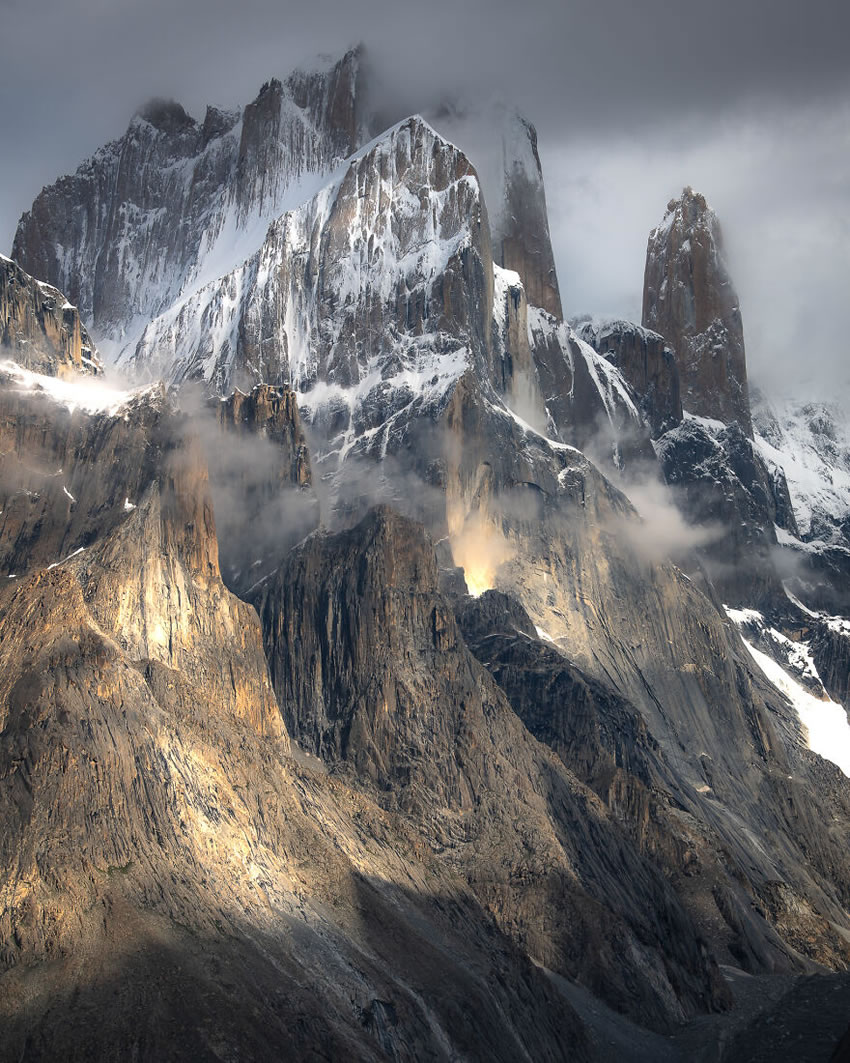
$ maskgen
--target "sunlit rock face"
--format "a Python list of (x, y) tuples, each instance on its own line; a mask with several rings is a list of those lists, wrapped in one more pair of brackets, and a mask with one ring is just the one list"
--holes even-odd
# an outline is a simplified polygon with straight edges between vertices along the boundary
[(76, 373), (97, 374), (102, 371), (100, 360), (76, 308), (56, 289), (30, 276), (13, 261), (0, 255), (0, 360), (11, 359), (26, 369), (53, 376), (72, 376)]
[(226, 590), (220, 580), (217, 540), (206, 465), (200, 442), (159, 388), (128, 395), (115, 408), (71, 411), (47, 391), (9, 388), (0, 389), (4, 412), (0, 435), (5, 453), (0, 520), (0, 560), (5, 584), (26, 586), (45, 572), (72, 573), (93, 623), (108, 631), (133, 659), (181, 671), (198, 686), (198, 698), (229, 706), (268, 734), (284, 735), (275, 703), (268, 686), (251, 610)]
[(682, 387), (682, 404), (689, 412), (727, 423), (737, 421), (745, 435), (752, 436), (743, 330), (739, 300), (726, 266), (719, 222), (703, 196), (686, 187), (680, 198), (669, 202), (663, 222), (649, 234), (644, 282), (642, 325), (662, 335), (676, 352)]
[[(585, 787), (523, 729), (492, 679), (468, 651), (448, 601), (441, 592), (436, 557), (423, 528), (381, 506), (353, 528), (336, 534), (318, 533), (299, 545), (255, 599), (263, 627), (272, 678), (290, 734), (309, 752), (322, 758), (334, 774), (374, 793), (381, 804), (432, 824), (443, 858), (465, 876), (498, 925), (550, 969), (582, 978), (616, 1005), (660, 1027), (695, 1007), (721, 1006), (725, 996), (714, 969), (688, 942), (688, 919), (650, 865)], [(647, 906), (641, 913), (607, 892), (613, 866), (622, 863)], [(540, 873), (527, 877), (516, 873), (529, 859)], [(639, 1005), (629, 1004), (626, 982), (634, 982)], [(600, 948), (589, 953), (580, 943), (590, 935)], [(524, 823), (520, 836), (508, 828), (508, 822)], [(571, 925), (560, 914), (569, 910), (576, 922)]]
[[(519, 122), (517, 149), (503, 149), (492, 198), (465, 150), (413, 115), (369, 138), (362, 118), (359, 55), (268, 85), (242, 116), (210, 111), (201, 129), (173, 102), (145, 107), (123, 141), (41, 196), (19, 232), (19, 241), (74, 271), (122, 366), (169, 383), (122, 393), (6, 367), (0, 375), (0, 776), (0, 884), (13, 901), (0, 911), (4, 1045), (16, 1061), (37, 1042), (47, 1059), (71, 1042), (81, 1058), (202, 1058), (211, 1044), (222, 1057), (592, 1059), (583, 1019), (600, 1013), (588, 994), (657, 1031), (729, 1005), (724, 966), (761, 976), (849, 966), (847, 777), (812, 752), (799, 714), (747, 649), (725, 604), (785, 594), (769, 562), (780, 530), (797, 535), (780, 471), (753, 444), (735, 411), (737, 368), (696, 382), (728, 393), (728, 423), (688, 413), (670, 340), (637, 325), (579, 332), (561, 319), (533, 131)], [(810, 617), (800, 632), (839, 697), (846, 646), (838, 618)], [(693, 297), (725, 284), (713, 220), (681, 201), (667, 230), (706, 231), (707, 263)], [(638, 512), (637, 472), (663, 473), (691, 523), (667, 505)], [(729, 576), (704, 564), (718, 514), (737, 553)], [(116, 159), (148, 166), (145, 190), (129, 172), (113, 198), (99, 187)], [(49, 252), (77, 189), (85, 200), (60, 260)], [(180, 1035), (166, 1044), (150, 1025), (163, 1014)], [(673, 264), (687, 273), (683, 235)], [(149, 190), (143, 215), (129, 207)]]
[[(4, 1028), (0, 1058), (113, 1058), (127, 1050), (144, 1060), (203, 1058), (209, 1047), (272, 1062), (285, 1050), (307, 1059), (320, 1043), (336, 1058), (377, 1058), (411, 1051), (428, 1057), (466, 1049), (472, 1038), (488, 1059), (556, 1058), (565, 1043), (577, 1060), (591, 1059), (582, 1023), (551, 982), (495, 923), (465, 880), (422, 839), (414, 820), (388, 813), (363, 789), (355, 791), (328, 777), (321, 763), (295, 759), (269, 679), (256, 613), (226, 590), (219, 577), (215, 528), (200, 439), (159, 391), (138, 394), (113, 410), (83, 411), (64, 421), (54, 396), (31, 388), (5, 395), (30, 422), (41, 416), (43, 436), (73, 434), (80, 443), (73, 471), (90, 530), (85, 546), (57, 563), (36, 560), (0, 589), (0, 888), (10, 902), (0, 915), (0, 1011)], [(129, 500), (112, 522), (93, 523), (98, 511), (110, 513), (104, 468)], [(113, 462), (119, 425), (126, 426), (127, 465)], [(16, 429), (1, 444), (15, 446)]]

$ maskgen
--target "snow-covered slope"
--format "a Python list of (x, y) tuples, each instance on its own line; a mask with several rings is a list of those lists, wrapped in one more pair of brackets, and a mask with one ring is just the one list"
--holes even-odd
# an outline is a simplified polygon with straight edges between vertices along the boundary
[(839, 767), (845, 775), (850, 776), (850, 724), (845, 708), (831, 699), (824, 689), (813, 658), (810, 644), (805, 641), (794, 642), (766, 623), (764, 617), (758, 611), (747, 609), (738, 610), (726, 608), (727, 615), (741, 630), (748, 651), (767, 678), (792, 704), (804, 729), (808, 749)]
[(599, 354), (567, 324), (558, 320), (541, 308), (528, 307), (528, 329), (550, 429), (559, 439), (586, 451), (604, 467), (612, 465), (619, 470), (625, 469), (634, 461), (654, 461), (649, 439), (649, 428), (636, 403), (632, 390), (617, 367)]
[(17, 391), (43, 394), (71, 412), (78, 410), (91, 414), (104, 413), (114, 416), (124, 406), (138, 398), (156, 391), (157, 385), (132, 389), (117, 388), (100, 377), (79, 374), (63, 378), (31, 371), (11, 360), (0, 359), (0, 381), (6, 390), (12, 392)]
[(828, 402), (770, 401), (760, 398), (753, 412), (756, 445), (765, 461), (779, 465), (784, 469), (801, 538), (806, 541), (821, 540), (832, 542), (844, 539), (850, 518), (850, 423), (847, 405), (839, 401)]
[(414, 404), (417, 409), (442, 399), (453, 381), (475, 364), (487, 379), (487, 323), (492, 312), (492, 270), (487, 223), (476, 176), (462, 152), (438, 136), (422, 119), (415, 117), (398, 124), (354, 155), (315, 197), (272, 222), (261, 248), (233, 271), (172, 306), (149, 325), (130, 360), (137, 373), (169, 380), (202, 379), (222, 394), (248, 382), (287, 383), (298, 392), (311, 420), (326, 423), (328, 445), (347, 453), (356, 440), (386, 448), (391, 419)]
[(235, 267), (262, 244), (269, 222), (314, 194), (337, 165), (367, 138), (360, 98), (360, 51), (355, 49), (336, 61), (265, 83), (256, 99), (240, 112), (208, 108), (203, 122), (194, 122), (176, 102), (152, 101), (134, 117), (124, 137), (103, 147), (72, 175), (43, 190), (19, 225), (12, 253), (25, 269), (64, 290), (96, 334), (105, 354), (114, 358), (133, 348), (140, 332), (152, 317)]

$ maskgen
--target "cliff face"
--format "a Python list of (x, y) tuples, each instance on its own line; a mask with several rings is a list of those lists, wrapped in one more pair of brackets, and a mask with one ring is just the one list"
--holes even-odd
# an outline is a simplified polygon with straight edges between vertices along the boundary
[(81, 373), (96, 374), (101, 372), (100, 360), (77, 311), (58, 290), (26, 274), (15, 262), (0, 255), (0, 357), (10, 359), (27, 369), (53, 376)]
[(210, 280), (258, 248), (269, 221), (304, 198), (311, 181), (316, 185), (366, 138), (360, 107), (360, 52), (354, 49), (337, 62), (312, 72), (297, 72), (283, 82), (273, 80), (264, 85), (256, 100), (240, 113), (208, 109), (203, 123), (194, 121), (176, 102), (154, 101), (137, 114), (123, 137), (105, 146), (70, 176), (43, 190), (19, 224), (12, 255), (24, 269), (64, 290), (113, 355), (128, 343), (138, 320), (148, 320), (171, 304), (179, 294)]
[[(715, 970), (687, 941), (693, 934), (683, 913), (649, 862), (628, 843), (617, 823), (580, 783), (525, 732), (493, 681), (468, 652), (449, 603), (440, 592), (436, 557), (421, 527), (385, 508), (378, 508), (353, 529), (335, 535), (315, 534), (298, 547), (257, 597), (273, 682), (290, 732), (303, 748), (389, 809), (400, 809), (415, 822), (426, 822), (443, 860), (466, 879), (501, 929), (551, 970), (580, 979), (616, 1006), (662, 1029), (675, 1017), (722, 1003), (725, 996)], [(642, 903), (632, 906), (610, 888), (615, 867), (621, 867)], [(522, 822), (520, 836), (508, 824)]]
[[(499, 1060), (559, 1058), (566, 1043), (577, 1060), (590, 1058), (581, 1022), (550, 981), (494, 923), (475, 893), (424, 839), (416, 820), (392, 813), (328, 776), (321, 762), (293, 753), (268, 678), (256, 613), (225, 590), (218, 573), (216, 536), (201, 449), (182, 418), (157, 393), (108, 413), (78, 414), (77, 482), (92, 522), (113, 479), (136, 499), (111, 527), (106, 519), (80, 552), (51, 567), (37, 562), (0, 586), (0, 931), (0, 1008), (4, 1029), (0, 1058), (111, 1058), (126, 1052), (145, 1059), (212, 1058), (211, 1050), (272, 1061), (285, 1049), (307, 1059), (321, 1045), (335, 1058), (372, 1059), (453, 1052)], [(43, 435), (65, 431), (43, 393), (7, 395), (20, 405), (18, 424), (42, 416)], [(127, 463), (114, 462), (117, 426), (126, 425)], [(29, 448), (17, 429), (2, 444)], [(140, 463), (148, 468), (147, 480), (133, 479)]]
[(757, 608), (781, 605), (786, 599), (781, 580), (781, 566), (776, 566), (777, 528), (787, 525), (796, 530), (788, 499), (788, 488), (780, 468), (773, 475), (736, 422), (727, 427), (690, 418), (660, 437), (656, 444), (660, 469), (680, 509), (694, 527), (714, 529), (700, 551), (720, 598), (729, 605), (747, 605)]
[(654, 439), (679, 424), (683, 417), (679, 373), (675, 353), (661, 335), (627, 321), (607, 321), (602, 324), (587, 323), (577, 328), (578, 335), (615, 366), (634, 392), (639, 410), (646, 421)]
[[(827, 921), (813, 917), (808, 902), (803, 901), (797, 917), (789, 920), (787, 906), (775, 894), (775, 884), (748, 867), (747, 845), (730, 847), (722, 821), (707, 815), (702, 803), (718, 800), (710, 753), (703, 754), (707, 783), (693, 789), (684, 784), (679, 765), (665, 742), (657, 743), (640, 712), (609, 685), (591, 678), (548, 642), (538, 638), (529, 617), (515, 600), (492, 590), (477, 599), (460, 602), (457, 616), (467, 644), (493, 675), (519, 717), (536, 737), (551, 747), (576, 776), (591, 787), (616, 816), (639, 847), (663, 872), (719, 962), (730, 962), (751, 971), (785, 969), (797, 962), (790, 939), (818, 939), (821, 958), (834, 955)], [(797, 869), (805, 877), (806, 831), (814, 826), (818, 817), (816, 802), (798, 808), (781, 829), (793, 835)], [(766, 817), (758, 829), (762, 837), (774, 814), (752, 804), (746, 816)], [(796, 821), (799, 811), (810, 825), (801, 831)]]
[(586, 450), (602, 467), (621, 471), (635, 464), (654, 460), (645, 420), (623, 375), (565, 323), (531, 302), (518, 273), (496, 267), (492, 345), (497, 387), (509, 409), (546, 437)]
[(291, 548), (319, 525), (319, 501), (313, 488), (311, 459), (293, 391), (259, 384), (248, 394), (236, 390), (228, 399), (211, 399), (202, 407), (201, 418), (212, 493), (215, 507), (223, 577), (228, 587), (240, 595), (263, 580), (277, 567)]
[(702, 196), (687, 187), (678, 200), (670, 201), (662, 224), (650, 233), (644, 279), (642, 325), (662, 335), (676, 352), (682, 387), (682, 403), (689, 412), (728, 423), (736, 420), (746, 435), (752, 436), (743, 330), (739, 302), (724, 259), (722, 237), (716, 216)]
[(518, 115), (508, 115), (502, 125), (502, 148), (503, 188), (501, 196), (491, 203), (491, 217), (494, 257), (497, 264), (503, 268), (517, 273), (522, 281), (529, 303), (544, 310), (558, 320), (562, 320), (562, 306), (550, 237), (543, 177), (537, 142), (537, 134), (533, 125)]
[[(754, 897), (765, 896), (774, 910), (768, 926), (752, 932), (761, 942), (749, 962), (775, 970), (777, 947), (791, 965), (798, 940), (819, 941), (812, 955), (836, 958), (827, 927), (834, 904), (843, 907), (848, 867), (837, 876), (836, 834), (817, 829), (818, 772), (801, 747), (796, 717), (753, 671), (745, 649), (713, 603), (678, 568), (661, 559), (666, 550), (656, 541), (664, 526), (647, 527), (619, 494), (578, 451), (549, 443), (486, 404), (471, 390), (456, 390), (449, 421), (462, 440), (460, 463), (448, 474), (448, 492), (457, 507), (449, 531), (455, 559), (464, 566), (469, 586), (500, 589), (518, 598), (535, 625), (578, 670), (632, 704), (673, 770), (675, 781), (666, 783), (676, 802), (694, 801), (695, 817), (717, 831), (716, 854), (733, 853), (748, 882), (746, 902), (736, 891), (734, 904), (714, 885), (693, 895), (701, 919), (714, 923), (720, 941), (731, 927), (734, 935), (750, 934)], [(774, 857), (753, 863), (752, 835), (766, 839), (765, 854), (783, 852), (783, 882), (801, 898), (806, 917), (791, 931), (787, 910), (767, 888), (775, 873)], [(808, 776), (789, 818), (782, 809), (776, 782), (799, 769)], [(831, 765), (830, 796), (846, 811), (843, 778)], [(821, 855), (814, 875), (808, 842), (815, 829)], [(821, 908), (825, 882), (833, 882), (833, 900)], [(776, 940), (791, 932), (792, 949)], [(708, 866), (726, 858), (705, 856)]]
[[(4, 453), (4, 494), (0, 528), (4, 582), (11, 586), (49, 587), (49, 572), (75, 579), (86, 608), (85, 622), (109, 633), (132, 659), (180, 673), (197, 686), (198, 701), (209, 700), (250, 718), (263, 733), (283, 736), (276, 705), (264, 677), (265, 668), (250, 609), (226, 591), (220, 580), (216, 534), (206, 467), (198, 440), (185, 427), (160, 390), (138, 394), (111, 411), (69, 413), (52, 398), (33, 390), (4, 390), (0, 445)], [(22, 591), (22, 607), (30, 608)]]

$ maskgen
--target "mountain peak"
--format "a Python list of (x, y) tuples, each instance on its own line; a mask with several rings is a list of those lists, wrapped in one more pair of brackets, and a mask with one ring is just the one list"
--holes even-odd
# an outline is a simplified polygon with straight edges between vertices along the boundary
[(196, 126), (196, 122), (177, 101), (168, 98), (154, 97), (148, 101), (136, 112), (136, 116), (163, 132), (172, 134), (192, 129)]
[(717, 217), (702, 194), (687, 185), (679, 198), (669, 201), (662, 224), (651, 231), (648, 241), (643, 300), (642, 325), (661, 334), (675, 350), (681, 375), (683, 406), (692, 413), (728, 423), (737, 421), (747, 435), (752, 435), (743, 331), (739, 301), (724, 257), (722, 233)]

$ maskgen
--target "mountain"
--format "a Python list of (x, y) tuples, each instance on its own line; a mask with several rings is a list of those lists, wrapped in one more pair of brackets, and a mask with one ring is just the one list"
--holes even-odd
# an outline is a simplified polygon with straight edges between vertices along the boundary
[(754, 410), (755, 443), (764, 461), (773, 467), (781, 466), (787, 479), (796, 525), (780, 538), (789, 555), (788, 575), (800, 595), (813, 607), (833, 612), (846, 612), (850, 601), (850, 442), (847, 435), (847, 416), (841, 401), (817, 402), (768, 400), (760, 395)]
[(577, 324), (578, 335), (617, 368), (638, 399), (641, 414), (654, 439), (683, 421), (679, 368), (675, 352), (659, 334), (624, 320), (612, 320), (603, 322), (590, 321)]
[[(817, 973), (837, 994), (850, 961), (848, 648), (850, 623), (789, 583), (784, 559), (807, 548), (816, 523), (798, 518), (801, 476), (781, 472), (786, 436), (750, 412), (740, 320), (713, 213), (688, 189), (650, 239), (646, 287), (674, 326), (563, 321), (533, 127), (512, 115), (468, 153), (418, 114), (377, 129), (361, 50), (266, 86), (244, 112), (194, 122), (176, 103), (157, 101), (135, 117), (126, 136), (40, 195), (17, 231), (16, 255), (66, 284), (108, 355), (142, 382), (116, 389), (72, 369), (64, 380), (10, 360), (0, 371), (0, 834), (1, 1058), (280, 1059), (610, 1060), (612, 1043), (648, 1059), (708, 1059), (759, 1031), (757, 1008)], [(809, 468), (825, 459), (830, 428), (814, 417)], [(832, 548), (842, 523), (835, 497), (818, 496)]]
[(677, 352), (683, 388), (683, 404), (691, 413), (729, 423), (736, 420), (745, 434), (752, 437), (742, 320), (738, 296), (729, 277), (718, 220), (702, 195), (687, 187), (678, 199), (670, 200), (662, 224), (651, 232), (648, 243), (643, 295), (642, 325), (661, 334)]
[(63, 376), (77, 372), (97, 374), (102, 371), (100, 360), (76, 308), (56, 289), (26, 274), (15, 262), (0, 255), (0, 355), (16, 362), (20, 367), (53, 376)]
[(123, 137), (103, 147), (75, 173), (44, 190), (20, 222), (11, 255), (23, 268), (66, 291), (112, 357), (131, 347), (148, 321), (189, 291), (196, 290), (257, 249), (270, 221), (320, 187), (333, 169), (363, 141), (365, 120), (360, 102), (361, 56), (356, 48), (337, 61), (321, 62), (317, 68), (265, 83), (254, 101), (238, 112), (208, 108), (202, 123), (194, 120), (174, 101), (154, 100), (137, 113)]

